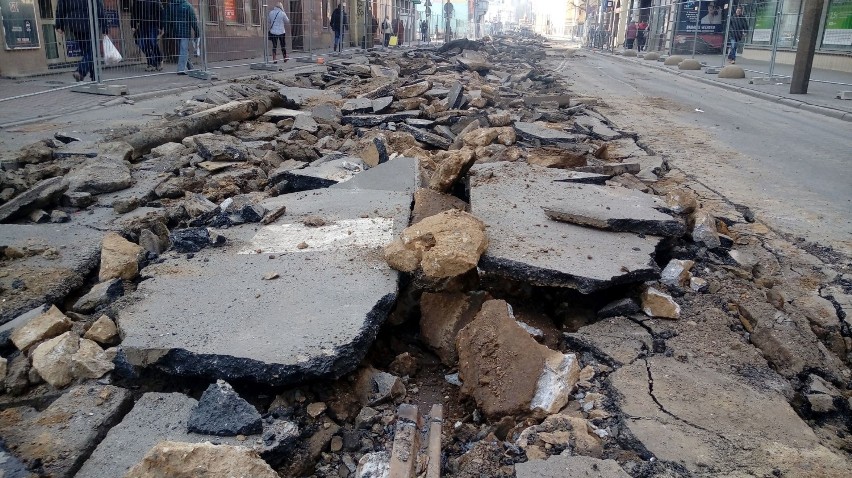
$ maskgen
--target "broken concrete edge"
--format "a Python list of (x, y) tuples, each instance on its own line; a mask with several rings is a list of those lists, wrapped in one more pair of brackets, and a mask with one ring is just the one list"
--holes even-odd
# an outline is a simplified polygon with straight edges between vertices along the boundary
[(531, 266), (527, 264), (511, 260), (491, 257), (486, 250), (479, 262), (478, 267), (483, 273), (506, 277), (525, 282), (535, 286), (554, 287), (566, 287), (574, 289), (583, 294), (588, 294), (611, 287), (615, 285), (638, 283), (655, 280), (660, 276), (660, 269), (651, 257), (646, 269), (636, 270), (610, 280), (594, 280), (573, 275)]
[(44, 295), (31, 299), (19, 306), (0, 315), (0, 326), (13, 320), (20, 315), (44, 304), (62, 304), (68, 296), (87, 285), (87, 282), (92, 273), (96, 272), (100, 261), (100, 249), (98, 248), (91, 258), (85, 261), (81, 261), (78, 268), (72, 271), (71, 277), (64, 279), (55, 289), (47, 291)]
[(682, 237), (686, 232), (685, 222), (675, 219), (664, 221), (660, 220), (624, 219), (613, 219), (601, 220), (593, 217), (576, 214), (569, 214), (546, 207), (542, 207), (545, 214), (554, 221), (564, 222), (604, 230), (616, 232), (623, 232), (652, 235), (660, 235), (668, 237)]
[[(335, 350), (335, 354), (316, 358), (297, 364), (290, 365), (265, 363), (257, 360), (226, 355), (196, 354), (183, 349), (172, 349), (152, 363), (135, 363), (131, 357), (135, 354), (135, 350), (127, 350), (120, 346), (116, 359), (116, 370), (132, 377), (138, 374), (138, 368), (152, 367), (171, 375), (187, 377), (202, 377), (212, 380), (220, 379), (228, 381), (249, 382), (276, 387), (296, 385), (312, 380), (321, 379), (337, 379), (355, 370), (366, 355), (370, 347), (395, 304), (398, 294), (394, 293), (383, 296), (368, 314), (364, 325), (354, 340)], [(120, 328), (120, 315), (118, 321)]]
[(113, 413), (105, 418), (98, 429), (95, 439), (90, 441), (85, 449), (75, 459), (73, 463), (69, 468), (65, 476), (74, 476), (83, 466), (95, 451), (97, 447), (104, 439), (112, 428), (123, 420), (126, 415), (131, 411), (134, 405), (134, 401), (132, 395), (128, 392), (122, 396), (120, 405), (116, 407)]

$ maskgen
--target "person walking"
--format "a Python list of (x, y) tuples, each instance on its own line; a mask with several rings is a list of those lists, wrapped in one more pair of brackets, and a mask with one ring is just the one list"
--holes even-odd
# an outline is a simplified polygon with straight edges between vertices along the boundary
[(421, 21), (420, 26), (421, 38), (421, 42), (426, 43), (428, 40), (428, 32), (429, 28), (428, 23), (425, 19)]
[(286, 25), (289, 24), (290, 20), (285, 11), (282, 3), (278, 2), (276, 6), (268, 13), (267, 21), (268, 25), (268, 38), (272, 43), (272, 55), (273, 63), (277, 63), (277, 49), (280, 43), (283, 61), (287, 62), (289, 60), (286, 49)]
[(405, 34), (405, 24), (401, 18), (397, 18), (395, 22), (394, 29), (394, 35), (397, 36), (397, 46), (403, 46)]
[(339, 3), (336, 9), (332, 12), (330, 20), (331, 28), (334, 33), (334, 42), (333, 49), (338, 52), (342, 52), (342, 37), (344, 29), (348, 27), (348, 18), (341, 2)]
[(193, 32), (196, 38), (200, 38), (199, 29), (196, 15), (192, 6), (185, 0), (168, 0), (163, 15), (165, 35), (178, 41), (179, 53), (177, 67), (177, 73), (180, 75), (185, 75), (187, 70), (192, 70), (193, 66), (189, 60), (189, 48)]
[(388, 16), (387, 15), (381, 25), (381, 29), (383, 34), (383, 46), (388, 48), (390, 41), (391, 37), (393, 34), (393, 29), (392, 25)]
[(634, 43), (637, 37), (637, 25), (635, 21), (630, 21), (627, 26), (625, 38), (625, 48), (629, 50), (633, 49)]
[(131, 27), (135, 38), (140, 49), (146, 57), (147, 61), (147, 66), (144, 71), (162, 71), (162, 62), (163, 58), (158, 42), (158, 37), (162, 32), (162, 21), (163, 9), (159, 0), (136, 0), (133, 4), (131, 12)]
[[(55, 30), (61, 34), (66, 35), (76, 42), (82, 54), (76, 70), (72, 74), (77, 83), (89, 76), (93, 82), (95, 78), (92, 39), (95, 34), (91, 30), (89, 8), (89, 2), (85, 0), (59, 0), (55, 16)], [(104, 12), (104, 5), (102, 0), (97, 0), (97, 20), (101, 35), (108, 30), (108, 24)], [(100, 44), (100, 38), (96, 38)]]
[(637, 45), (637, 51), (641, 52), (641, 51), (645, 50), (646, 40), (647, 42), (647, 34), (648, 24), (644, 20), (640, 20), (637, 26), (637, 35), (636, 39)]
[(727, 58), (731, 64), (736, 64), (737, 44), (742, 42), (748, 31), (749, 27), (747, 19), (743, 16), (743, 8), (739, 6), (735, 9), (735, 14), (730, 19), (729, 33), (728, 33), (730, 45)]
[(443, 7), (444, 11), (445, 23), (445, 43), (451, 41), (452, 37), (451, 20), (454, 15), (454, 7), (450, 0), (447, 0)]

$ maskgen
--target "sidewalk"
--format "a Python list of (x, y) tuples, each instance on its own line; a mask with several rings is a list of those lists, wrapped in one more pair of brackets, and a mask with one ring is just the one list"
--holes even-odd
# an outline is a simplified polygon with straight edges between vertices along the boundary
[[(791, 94), (789, 82), (777, 81), (770, 84), (751, 84), (750, 79), (758, 77), (768, 77), (769, 62), (742, 58), (738, 58), (736, 65), (742, 67), (746, 73), (746, 79), (721, 79), (715, 74), (707, 73), (703, 70), (680, 70), (675, 66), (664, 66), (661, 61), (645, 60), (641, 58), (625, 57), (604, 51), (593, 50), (597, 53), (604, 54), (620, 60), (637, 63), (653, 68), (693, 78), (700, 81), (740, 92), (756, 97), (848, 121), (852, 121), (852, 100), (843, 100), (835, 98), (840, 91), (852, 91), (852, 73), (813, 69), (807, 95)], [(711, 67), (723, 66), (721, 55), (696, 55), (695, 59)], [(776, 64), (773, 73), (774, 77), (792, 75), (793, 66)], [(691, 55), (680, 55), (687, 58)]]
[[(104, 70), (102, 83), (126, 85), (128, 92), (125, 96), (106, 96), (74, 92), (70, 88), (81, 83), (76, 83), (68, 70), (29, 78), (0, 78), (0, 130), (35, 121), (44, 120), (113, 104), (127, 100), (138, 100), (154, 96), (161, 96), (187, 90), (205, 88), (241, 77), (275, 72), (250, 69), (250, 64), (263, 62), (262, 58), (212, 63), (208, 65), (208, 71), (216, 75), (216, 80), (203, 80), (175, 73), (175, 63), (165, 63), (163, 72), (149, 73), (144, 71), (144, 64)], [(296, 52), (290, 54), (290, 61), (277, 63), (281, 72), (300, 70), (316, 64), (309, 52)], [(313, 50), (313, 58), (319, 55), (333, 60), (334, 56), (330, 49)], [(357, 49), (351, 48), (343, 53), (355, 53)]]

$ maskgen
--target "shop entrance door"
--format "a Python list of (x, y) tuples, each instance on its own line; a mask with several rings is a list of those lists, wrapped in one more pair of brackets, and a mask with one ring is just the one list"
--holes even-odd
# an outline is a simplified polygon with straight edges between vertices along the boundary
[(42, 38), (44, 42), (44, 49), (49, 67), (54, 68), (60, 67), (66, 64), (74, 64), (80, 59), (81, 55), (80, 49), (75, 42), (67, 39), (64, 34), (58, 34), (55, 30), (55, 22), (56, 0), (38, 0), (38, 5), (42, 31)]

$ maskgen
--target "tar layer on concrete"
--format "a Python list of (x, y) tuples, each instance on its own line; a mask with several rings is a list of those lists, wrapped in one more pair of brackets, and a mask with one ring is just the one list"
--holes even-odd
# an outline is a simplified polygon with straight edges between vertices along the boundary
[(621, 283), (640, 282), (658, 277), (659, 269), (652, 258), (660, 237), (604, 231), (550, 220), (542, 209), (556, 206), (570, 199), (569, 188), (577, 186), (563, 181), (570, 175), (561, 170), (532, 166), (525, 163), (502, 163), (479, 164), (472, 169), (470, 183), (471, 212), (486, 223), (490, 243), (478, 266), (485, 272), (522, 280), (541, 286), (572, 287), (583, 293), (589, 293)]

